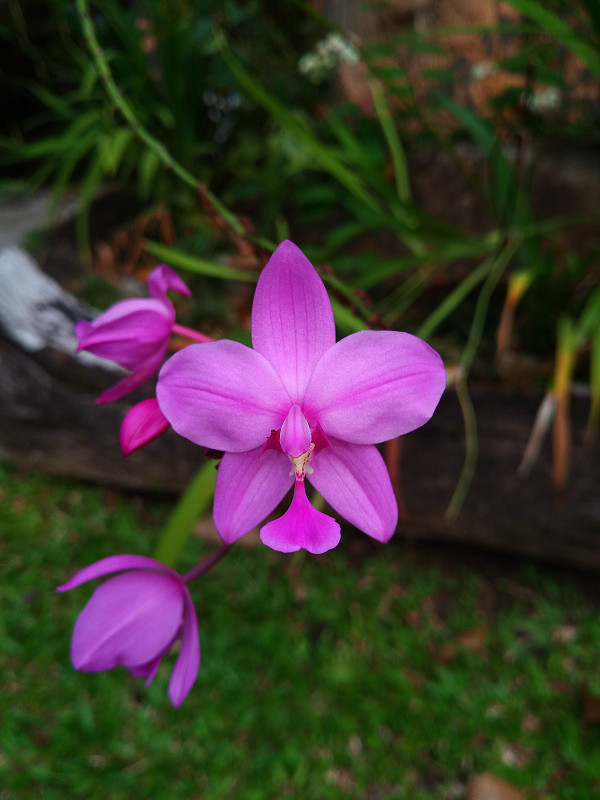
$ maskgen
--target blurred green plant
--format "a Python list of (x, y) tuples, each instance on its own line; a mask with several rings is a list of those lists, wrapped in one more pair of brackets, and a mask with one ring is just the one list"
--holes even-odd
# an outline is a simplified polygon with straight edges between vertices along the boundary
[[(578, 212), (539, 220), (531, 198), (531, 154), (554, 131), (576, 143), (589, 143), (594, 115), (571, 118), (561, 104), (570, 86), (561, 71), (561, 54), (574, 53), (596, 86), (600, 77), (600, 16), (593, 0), (541, 3), (534, 0), (510, 0), (523, 19), (491, 28), (472, 26), (402, 32), (387, 45), (379, 43), (359, 48), (344, 42), (340, 30), (301, 2), (259, 3), (144, 0), (128, 11), (114, 0), (98, 0), (92, 17), (86, 0), (78, 0), (79, 19), (65, 0), (52, 0), (62, 55), (44, 62), (51, 76), (26, 82), (47, 112), (4, 143), (13, 157), (38, 162), (32, 183), (52, 180), (57, 194), (75, 179), (87, 204), (107, 175), (136, 188), (138, 195), (187, 210), (176, 249), (149, 241), (147, 250), (173, 266), (224, 279), (254, 280), (257, 275), (220, 264), (195, 250), (194, 238), (185, 233), (202, 220), (199, 192), (237, 236), (267, 250), (292, 229), (332, 290), (336, 322), (346, 333), (370, 326), (402, 327), (430, 340), (445, 354), (463, 412), (466, 435), (465, 464), (448, 512), (457, 516), (476, 466), (477, 425), (467, 386), (472, 368), (491, 378), (511, 346), (513, 329), (519, 329), (524, 350), (550, 358), (557, 341), (554, 392), (568, 392), (581, 355), (589, 351), (591, 368), (582, 372), (591, 389), (590, 437), (600, 413), (600, 306), (589, 298), (600, 256), (600, 245), (585, 253), (565, 253), (565, 230), (591, 218)], [(452, 92), (457, 79), (451, 67), (423, 71), (429, 91), (419, 96), (406, 69), (393, 58), (399, 42), (408, 54), (446, 55), (445, 37), (455, 34), (517, 36), (518, 51), (485, 68), (513, 73), (519, 79), (482, 109), (468, 107)], [(478, 192), (489, 223), (485, 232), (466, 231), (428, 214), (413, 195), (409, 165), (412, 149), (423, 141), (446, 151)], [(327, 103), (334, 93), (334, 74), (322, 69), (333, 40), (347, 62), (359, 56), (369, 79), (373, 111), (370, 115), (352, 105)], [(302, 54), (321, 55), (318, 87), (308, 75)], [(16, 28), (37, 65), (41, 55), (30, 42), (23, 20)], [(561, 93), (549, 116), (539, 94), (551, 90)], [(479, 156), (465, 160), (461, 146), (467, 140)], [(577, 336), (567, 336), (564, 318), (576, 320)], [(251, 207), (253, 231), (239, 212)], [(19, 16), (19, 3), (8, 3), (16, 21)]]
[[(53, 591), (73, 570), (118, 551), (152, 556), (153, 534), (170, 512), (165, 500), (116, 495), (108, 503), (103, 489), (35, 475), (26, 476), (0, 466), (2, 553), (0, 564), (0, 648), (2, 743), (0, 778), (5, 796), (126, 800), (155, 797), (176, 800), (259, 800), (284, 797), (329, 800), (371, 796), (399, 800), (439, 800), (482, 771), (492, 771), (537, 798), (596, 800), (600, 787), (600, 730), (585, 708), (595, 709), (600, 695), (600, 615), (592, 578), (520, 562), (487, 561), (481, 573), (460, 558), (392, 540), (385, 548), (348, 533), (348, 545), (317, 559), (282, 558), (261, 547), (235, 547), (225, 568), (192, 587), (200, 626), (202, 661), (197, 685), (180, 710), (173, 710), (166, 696), (170, 655), (149, 688), (122, 669), (89, 675), (71, 669), (68, 647), (74, 620), (93, 586), (60, 596)], [(189, 569), (211, 549), (197, 537), (182, 554), (181, 569)], [(524, 754), (523, 762), (507, 759), (506, 752)], [(352, 793), (337, 778), (340, 774), (351, 779)]]
[[(234, 79), (220, 56), (213, 35), (215, 21), (224, 26), (241, 51), (250, 55), (259, 74), (281, 74), (282, 65), (290, 77), (278, 85), (290, 102), (309, 104), (316, 93), (294, 70), (310, 20), (284, 35), (277, 22), (284, 10), (257, 2), (186, 0), (175, 3), (147, 0), (128, 7), (115, 0), (97, 0), (91, 18), (87, 4), (76, 4), (63, 0), (52, 0), (36, 13), (34, 0), (23, 3), (9, 0), (0, 37), (8, 44), (17, 39), (25, 59), (16, 75), (5, 72), (4, 81), (36, 99), (35, 112), (22, 119), (4, 120), (2, 142), (4, 165), (32, 163), (27, 183), (30, 189), (51, 182), (56, 200), (74, 184), (80, 192), (84, 219), (94, 194), (107, 179), (132, 188), (144, 203), (168, 202), (171, 209), (198, 212), (200, 183), (214, 185), (239, 202), (247, 192), (236, 176), (236, 169), (265, 159), (264, 137), (253, 103), (239, 93)], [(107, 67), (110, 71), (113, 91), (107, 91)]]

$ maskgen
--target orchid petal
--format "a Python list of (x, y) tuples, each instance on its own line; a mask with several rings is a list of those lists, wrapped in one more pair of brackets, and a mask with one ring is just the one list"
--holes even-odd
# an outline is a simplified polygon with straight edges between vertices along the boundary
[(79, 339), (78, 352), (84, 349), (98, 356), (115, 361), (128, 369), (136, 369), (155, 356), (157, 349), (161, 348), (165, 353), (174, 319), (174, 312), (171, 307), (167, 308), (160, 300), (140, 298), (118, 302), (90, 323), (84, 320), (75, 325), (75, 334)]
[(295, 458), (307, 452), (311, 443), (311, 433), (310, 428), (299, 406), (294, 404), (282, 425), (280, 436), (280, 446), (285, 453)]
[(71, 648), (72, 661), (75, 668), (84, 671), (99, 671), (111, 669), (119, 665), (130, 667), (145, 664), (164, 652), (171, 644), (180, 626), (184, 607), (183, 585), (169, 574), (137, 570), (116, 576), (97, 587), (77, 619), (74, 627)]
[(312, 442), (315, 446), (312, 452), (312, 459), (324, 448), (331, 448), (331, 443), (319, 423), (316, 426), (312, 433)]
[(280, 441), (281, 430), (272, 430), (261, 450), (261, 454), (266, 450), (271, 449), (275, 450), (280, 453), (284, 453), (283, 452)]
[(130, 674), (135, 677), (145, 678), (145, 685), (146, 687), (150, 686), (159, 669), (162, 659), (162, 654), (149, 662), (143, 665), (128, 668)]
[(391, 439), (419, 427), (430, 419), (446, 386), (446, 372), (440, 356), (421, 339), (406, 333), (383, 331), (362, 331), (344, 338), (326, 352), (316, 367), (305, 395), (303, 409), (311, 425), (318, 421), (328, 436), (359, 444), (373, 444)]
[(85, 348), (82, 344), (82, 340), (84, 340), (91, 335), (94, 329), (93, 322), (86, 320), (81, 320), (76, 323), (73, 330), (76, 337), (79, 341), (78, 343), (77, 352)]
[(169, 697), (173, 706), (178, 707), (182, 704), (195, 682), (200, 667), (200, 645), (196, 612), (190, 595), (187, 589), (184, 589), (184, 606), (183, 627), (180, 650), (169, 681)]
[(283, 516), (263, 526), (260, 532), (261, 541), (267, 546), (280, 552), (288, 553), (304, 549), (313, 554), (321, 554), (337, 546), (340, 540), (341, 532), (340, 525), (331, 517), (315, 509), (310, 503), (306, 495), (304, 480), (296, 480), (292, 502), (290, 506)]
[(320, 358), (335, 342), (335, 328), (331, 304), (324, 285), (314, 268), (298, 247), (291, 242), (285, 241), (278, 246), (260, 275), (254, 298), (252, 313), (252, 337), (254, 349), (268, 359), (281, 379), (293, 401), (300, 403), (313, 370)]
[(290, 459), (276, 450), (271, 449), (263, 451), (260, 447), (249, 452), (241, 453), (226, 453), (218, 468), (213, 512), (214, 522), (221, 537), (226, 544), (231, 544), (251, 530), (265, 519), (279, 504), (292, 485), (293, 479), (290, 474)]
[(155, 559), (137, 555), (114, 555), (100, 560), (84, 568), (71, 577), (66, 583), (56, 588), (58, 592), (69, 591), (89, 581), (117, 572), (140, 569), (157, 570), (178, 577), (176, 572)]
[(311, 460), (313, 470), (309, 477), (310, 482), (325, 499), (333, 509), (355, 526), (380, 542), (387, 542), (395, 531), (398, 515), (397, 504), (385, 462), (376, 448), (372, 445), (356, 445), (332, 439), (332, 447), (324, 449)]
[(166, 296), (167, 291), (174, 291), (189, 297), (191, 293), (190, 289), (176, 272), (166, 265), (159, 265), (148, 276), (147, 283), (150, 293), (153, 297), (162, 301), (170, 302)]
[(123, 455), (127, 456), (135, 450), (150, 442), (164, 432), (169, 426), (169, 422), (162, 413), (156, 399), (152, 398), (143, 401), (132, 407), (123, 420), (120, 432), (120, 442)]
[(197, 444), (217, 450), (237, 452), (249, 451), (265, 443), (271, 429), (279, 429), (289, 410), (289, 400), (271, 365), (263, 356), (237, 342), (221, 340), (216, 342), (191, 345), (178, 352), (167, 361), (161, 370), (157, 387), (157, 398), (162, 411), (176, 432)]
[(155, 366), (147, 369), (136, 370), (135, 372), (129, 375), (104, 392), (96, 399), (95, 403), (99, 405), (114, 401), (137, 389), (153, 376), (158, 370), (162, 361), (162, 355)]

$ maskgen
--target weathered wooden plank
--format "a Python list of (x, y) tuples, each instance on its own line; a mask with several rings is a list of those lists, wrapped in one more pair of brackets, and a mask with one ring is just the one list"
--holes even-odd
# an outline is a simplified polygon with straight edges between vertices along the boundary
[(584, 568), (600, 569), (600, 447), (583, 445), (589, 403), (584, 399), (573, 396), (571, 412), (573, 436), (568, 489), (563, 498), (557, 498), (553, 492), (551, 468), (552, 458), (550, 436), (545, 442), (530, 474), (525, 477), (516, 474), (542, 397), (539, 393), (528, 395), (473, 392), (473, 402), (478, 423), (479, 454), (475, 476), (462, 510), (455, 522), (448, 522), (444, 515), (461, 469), (464, 452), (464, 437), (459, 405), (454, 393), (446, 392), (433, 418), (427, 425), (403, 438), (403, 486), (409, 518), (399, 526), (405, 536), (419, 540), (445, 540), (476, 544), (503, 551), (563, 562)]
[(126, 459), (121, 455), (119, 444), (120, 424), (128, 409), (137, 401), (151, 395), (152, 388), (138, 392), (118, 402), (101, 406), (94, 405), (96, 397), (126, 373), (117, 365), (87, 353), (75, 354), (76, 338), (73, 332), (74, 322), (92, 317), (92, 313), (41, 271), (30, 257), (18, 248), (10, 247), (0, 252), (0, 457), (20, 467), (133, 489), (177, 492), (185, 485), (201, 461), (202, 450), (171, 432)]
[[(86, 354), (76, 356), (73, 323), (91, 313), (41, 272), (29, 258), (12, 254), (19, 268), (5, 266), (5, 252), (0, 252), (0, 419), (0, 458), (25, 468), (131, 489), (177, 492), (184, 487), (202, 460), (202, 449), (170, 432), (125, 460), (120, 453), (118, 438), (121, 421), (130, 406), (153, 390), (98, 407), (94, 399), (122, 374), (114, 365)], [(402, 438), (401, 454), (402, 485), (407, 516), (399, 525), (399, 535), (416, 540), (439, 540), (477, 544), (497, 550), (554, 560), (585, 568), (600, 569), (600, 448), (582, 445), (588, 409), (585, 399), (572, 398), (573, 443), (568, 491), (562, 500), (553, 496), (550, 441), (546, 442), (529, 476), (520, 478), (517, 473), (542, 395), (506, 394), (480, 391), (473, 394), (479, 433), (479, 459), (474, 481), (458, 520), (449, 522), (443, 517), (460, 472), (464, 451), (463, 428), (457, 397), (450, 391), (445, 394), (433, 418), (426, 426)]]

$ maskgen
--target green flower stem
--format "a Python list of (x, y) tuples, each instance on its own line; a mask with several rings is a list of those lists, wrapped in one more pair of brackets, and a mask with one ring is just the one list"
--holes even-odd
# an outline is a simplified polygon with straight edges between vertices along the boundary
[(475, 472), (478, 456), (478, 437), (476, 416), (468, 389), (466, 373), (462, 369), (456, 380), (456, 392), (462, 414), (465, 434), (465, 456), (460, 476), (445, 514), (446, 519), (453, 522), (457, 517), (467, 495)]
[(446, 512), (447, 519), (452, 520), (456, 519), (464, 502), (474, 476), (478, 455), (478, 438), (476, 418), (468, 388), (468, 374), (480, 342), (491, 296), (505, 270), (517, 249), (517, 243), (509, 241), (495, 259), (479, 294), (469, 337), (459, 362), (459, 372), (456, 382), (456, 390), (464, 423), (465, 435), (465, 456), (460, 476)]
[(491, 296), (499, 281), (505, 269), (516, 252), (518, 244), (511, 240), (505, 246), (495, 260), (483, 285), (477, 301), (473, 320), (468, 340), (459, 362), (467, 376), (480, 343)]

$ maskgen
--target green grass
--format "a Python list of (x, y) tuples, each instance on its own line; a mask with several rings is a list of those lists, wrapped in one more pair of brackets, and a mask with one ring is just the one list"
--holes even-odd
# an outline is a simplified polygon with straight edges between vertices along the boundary
[[(149, 689), (122, 670), (104, 674), (74, 673), (69, 662), (69, 641), (73, 620), (91, 592), (89, 586), (61, 595), (52, 590), (77, 568), (114, 552), (151, 553), (168, 506), (38, 476), (21, 476), (6, 468), (0, 471), (0, 746), (0, 798), (201, 798), (205, 800), (241, 800), (354, 798), (430, 800), (464, 796), (457, 792), (471, 777), (487, 769), (528, 790), (527, 797), (584, 800), (600, 797), (600, 726), (582, 720), (582, 686), (600, 697), (600, 622), (596, 608), (580, 592), (574, 579), (526, 565), (491, 578), (466, 569), (418, 566), (398, 541), (385, 547), (363, 546), (364, 540), (348, 533), (336, 551), (318, 558), (285, 557), (263, 548), (235, 548), (218, 568), (192, 587), (200, 624), (203, 660), (197, 684), (179, 711), (170, 707), (166, 693), (171, 657)], [(487, 635), (470, 647), (461, 646), (459, 636), (487, 624)], [(195, 541), (187, 548), (185, 569), (207, 550)]]

